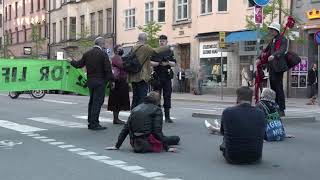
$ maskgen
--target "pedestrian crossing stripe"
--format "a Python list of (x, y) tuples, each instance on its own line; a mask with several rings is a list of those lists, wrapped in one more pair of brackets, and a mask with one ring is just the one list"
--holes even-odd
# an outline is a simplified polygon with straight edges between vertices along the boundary
[(20, 132), (25, 133), (31, 132), (44, 131), (48, 129), (44, 129), (40, 128), (27, 125), (20, 124), (9, 121), (4, 120), (0, 120), (0, 127), (1, 127), (9, 129)]

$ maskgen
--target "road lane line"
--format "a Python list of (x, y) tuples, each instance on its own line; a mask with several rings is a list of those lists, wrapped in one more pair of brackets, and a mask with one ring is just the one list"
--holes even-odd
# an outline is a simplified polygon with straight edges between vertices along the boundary
[(63, 149), (70, 148), (74, 148), (76, 146), (70, 145), (60, 145), (62, 146), (57, 146)]
[(41, 99), (41, 101), (48, 102), (56, 103), (63, 104), (73, 105), (78, 104), (78, 103), (63, 101), (59, 100), (47, 99)]
[(110, 159), (110, 157), (106, 156), (100, 156), (94, 155), (90, 155), (89, 158), (95, 160), (99, 161), (102, 160)]
[(87, 125), (84, 123), (75, 122), (65, 121), (57, 119), (45, 117), (33, 117), (29, 118), (26, 119), (30, 120), (35, 121), (37, 122), (49, 124), (54, 125), (65, 127), (74, 128), (87, 128)]
[(79, 148), (75, 148), (73, 149), (68, 149), (68, 151), (72, 152), (85, 151), (87, 149)]
[(160, 176), (162, 176), (166, 175), (158, 172), (147, 172), (145, 173), (141, 173), (140, 175), (148, 178), (152, 178)]
[(63, 142), (51, 142), (48, 144), (55, 145), (61, 145), (66, 143)]
[(76, 153), (83, 156), (95, 155), (97, 153), (93, 152), (89, 152), (91, 151), (87, 152), (82, 152)]
[(53, 142), (57, 140), (54, 139), (41, 139), (42, 142)]
[(44, 129), (32, 126), (20, 124), (5, 120), (0, 120), (0, 127), (1, 127), (13, 130), (19, 132), (25, 133), (27, 132), (31, 132), (44, 131), (48, 129)]
[[(104, 122), (113, 123), (113, 119), (109, 118), (99, 117), (99, 121), (102, 122)], [(84, 115), (71, 115), (75, 118), (80, 119), (87, 120), (88, 116)]]
[(49, 137), (43, 136), (36, 136), (32, 138), (36, 139), (47, 139)]

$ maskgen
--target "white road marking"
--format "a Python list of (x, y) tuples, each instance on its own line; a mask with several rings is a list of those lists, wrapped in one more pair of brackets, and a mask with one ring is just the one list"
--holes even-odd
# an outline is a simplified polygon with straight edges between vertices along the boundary
[(68, 149), (68, 151), (72, 152), (85, 151), (87, 149), (79, 148), (75, 148), (73, 149)]
[(20, 124), (9, 121), (4, 120), (0, 120), (0, 127), (1, 127), (9, 129), (20, 132), (24, 133), (29, 132), (34, 132), (47, 130), (48, 129), (44, 129), (36, 127), (25, 125)]
[[(127, 165), (127, 162), (122, 161), (113, 159), (107, 156), (101, 156), (97, 155), (97, 153), (90, 151), (86, 151), (86, 149), (81, 148), (77, 148), (73, 145), (61, 145), (57, 147), (59, 147), (67, 150), (68, 151), (73, 152), (77, 154), (82, 156), (86, 156), (89, 158), (98, 162), (101, 162), (108, 165), (124, 170), (128, 172), (134, 173), (152, 180), (170, 180), (169, 178), (163, 177), (165, 174), (158, 172), (149, 172), (144, 168), (140, 166), (131, 166)], [(66, 144), (63, 142), (52, 142), (50, 141), (55, 139), (48, 139), (47, 137), (39, 135), (40, 138), (35, 138), (53, 145)], [(173, 180), (183, 180), (181, 179), (170, 179)], [(26, 135), (28, 134), (23, 134)], [(45, 139), (42, 138), (47, 138)]]
[(39, 134), (28, 134), (27, 136), (31, 137), (40, 136)]
[(54, 139), (41, 139), (42, 142), (53, 142), (57, 140)]
[(201, 111), (216, 112), (218, 110), (222, 110), (226, 108), (220, 108), (206, 109), (191, 108), (182, 108), (180, 109), (190, 110)]
[(97, 153), (93, 152), (80, 152), (76, 154), (78, 154), (84, 156), (95, 155)]
[(126, 167), (121, 167), (121, 169), (128, 171), (135, 171), (145, 169), (143, 167), (137, 166), (124, 166)]
[(76, 146), (70, 145), (60, 145), (62, 146), (57, 146), (64, 149), (67, 148), (72, 148)]
[(113, 165), (125, 164), (126, 162), (118, 160), (99, 160), (102, 162), (106, 164), (114, 166)]
[(149, 178), (151, 178), (161, 176), (162, 176), (166, 175), (158, 172), (145, 172), (147, 173), (143, 173), (139, 175)]
[(55, 145), (61, 145), (66, 143), (63, 142), (51, 142), (48, 144)]
[(36, 139), (47, 139), (49, 137), (43, 136), (36, 136), (32, 138)]
[[(107, 118), (99, 117), (99, 121), (101, 122), (105, 122), (112, 123), (113, 121), (113, 119), (109, 118)], [(74, 118), (87, 120), (87, 116), (85, 115), (73, 115)]]
[(65, 127), (76, 128), (87, 128), (87, 125), (83, 123), (75, 122), (65, 121), (57, 119), (45, 117), (31, 117), (33, 118), (28, 118), (26, 119), (30, 120), (43, 123), (54, 125)]
[(89, 158), (95, 160), (99, 161), (102, 160), (110, 159), (110, 157), (106, 156), (102, 156), (90, 155)]
[(59, 100), (47, 99), (41, 99), (41, 101), (48, 102), (58, 103), (62, 104), (66, 104), (71, 105), (78, 104), (78, 103), (63, 101)]

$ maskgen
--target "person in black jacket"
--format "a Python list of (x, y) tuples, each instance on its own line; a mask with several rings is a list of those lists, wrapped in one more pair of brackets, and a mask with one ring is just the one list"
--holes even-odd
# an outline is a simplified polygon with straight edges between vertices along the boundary
[(221, 146), (220, 144), (220, 149), (223, 153), (223, 155), (228, 163), (235, 164), (247, 164), (259, 162), (262, 157), (263, 142), (265, 131), (265, 116), (262, 111), (257, 109), (251, 105), (253, 92), (249, 87), (242, 87), (237, 90), (237, 105), (233, 107), (228, 108), (223, 111), (221, 119), (221, 125), (220, 132), (223, 136), (223, 142)]
[(308, 86), (310, 94), (309, 92), (308, 97), (309, 99), (310, 97), (310, 103), (309, 101), (308, 105), (313, 105), (315, 104), (316, 96), (318, 92), (317, 93), (318, 89), (318, 77), (317, 64), (313, 64), (312, 68), (308, 71)]
[(81, 68), (86, 67), (87, 73), (87, 85), (89, 89), (90, 94), (90, 98), (88, 108), (88, 129), (93, 130), (103, 130), (107, 127), (102, 127), (99, 122), (99, 116), (101, 108), (104, 102), (107, 81), (112, 85), (114, 80), (110, 63), (109, 58), (102, 49), (105, 47), (105, 39), (101, 37), (95, 38), (95, 46), (90, 50), (85, 53), (79, 61), (72, 60), (70, 64), (76, 68)]
[(155, 50), (155, 55), (151, 57), (151, 64), (154, 70), (153, 74), (154, 82), (153, 84), (152, 82), (153, 90), (158, 92), (163, 95), (164, 102), (163, 104), (165, 116), (165, 122), (169, 123), (173, 123), (170, 116), (171, 103), (172, 85), (171, 79), (173, 79), (173, 72), (171, 68), (175, 66), (176, 62), (173, 51), (169, 48), (171, 47), (166, 44), (168, 43), (167, 36), (163, 35), (159, 36), (159, 41), (160, 47)]
[[(285, 96), (283, 88), (283, 73), (289, 69), (286, 62), (285, 57), (285, 56), (287, 49), (287, 40), (286, 38), (281, 36), (280, 31), (280, 24), (278, 23), (273, 23), (269, 26), (269, 34), (272, 38), (272, 40), (267, 47), (263, 52), (263, 53), (260, 57), (257, 62), (258, 64), (260, 63), (264, 64), (268, 63), (269, 76), (271, 89), (275, 91), (276, 93), (276, 102), (279, 106), (280, 110), (279, 114), (281, 115), (279, 116), (285, 116), (285, 114), (284, 110), (286, 109), (285, 104)], [(266, 58), (268, 59), (262, 59), (263, 56), (264, 58), (266, 53), (270, 56)], [(279, 45), (279, 47), (275, 46)]]
[(151, 146), (149, 142), (149, 136), (151, 135), (155, 137), (159, 141), (163, 143), (163, 149), (167, 151), (174, 152), (176, 148), (169, 148), (169, 146), (178, 144), (181, 139), (177, 136), (165, 136), (162, 131), (163, 120), (163, 116), (160, 106), (159, 108), (160, 101), (160, 97), (159, 93), (153, 91), (149, 93), (148, 97), (145, 97), (143, 103), (134, 108), (131, 113), (127, 122), (119, 135), (118, 140), (115, 146), (104, 148), (110, 150), (118, 150), (128, 135), (130, 136), (130, 143), (133, 148), (135, 152), (139, 153), (152, 152)]

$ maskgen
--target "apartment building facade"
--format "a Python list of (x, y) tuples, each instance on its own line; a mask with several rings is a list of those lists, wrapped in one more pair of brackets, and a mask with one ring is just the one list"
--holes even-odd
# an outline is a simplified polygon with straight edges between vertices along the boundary
[(292, 5), (292, 14), (300, 19), (301, 24), (297, 30), (299, 32), (300, 38), (304, 40), (303, 42), (291, 42), (291, 49), (299, 54), (303, 59), (303, 65), (291, 71), (289, 75), (290, 79), (289, 87), (289, 95), (295, 97), (306, 97), (308, 92), (307, 83), (308, 79), (307, 78), (307, 70), (311, 68), (314, 63), (318, 64), (319, 56), (318, 46), (316, 44), (314, 40), (314, 34), (318, 31), (320, 31), (320, 0), (293, 0)]
[[(112, 0), (106, 0), (102, 1), (98, 0), (52, 0), (50, 4), (50, 58), (55, 59), (57, 56), (57, 52), (61, 52), (64, 53), (64, 57), (65, 59), (68, 55), (64, 48), (73, 47), (75, 46), (78, 47), (81, 39), (85, 38), (93, 41), (96, 37), (101, 36), (105, 37), (107, 40), (107, 45), (111, 52), (113, 45), (113, 39), (114, 35), (113, 31), (113, 13), (112, 6), (113, 8)], [(89, 46), (86, 48), (90, 48), (90, 44)]]
[(42, 43), (37, 46), (38, 55), (43, 57), (47, 57), (47, 39), (48, 35), (47, 30), (47, 8), (48, 0), (4, 0), (3, 3), (3, 34), (5, 38), (3, 38), (3, 43), (8, 47), (7, 56), (21, 57), (30, 56), (35, 50), (35, 43), (34, 36), (32, 36), (32, 25), (36, 25), (37, 29), (37, 38), (43, 39)]
[(4, 55), (3, 54), (3, 0), (0, 0), (0, 54)]
[[(162, 27), (160, 34), (165, 34), (168, 36), (169, 44), (175, 45), (175, 52), (178, 64), (176, 70), (184, 69), (189, 74), (196, 74), (200, 65), (205, 71), (205, 78), (204, 87), (210, 92), (219, 92), (221, 84), (227, 88), (230, 88), (230, 92), (234, 94), (234, 89), (240, 86), (241, 82), (241, 69), (246, 66), (253, 71), (254, 67), (256, 51), (256, 37), (253, 32), (246, 32), (251, 38), (245, 39), (241, 42), (237, 41), (231, 45), (227, 52), (220, 52), (219, 47), (219, 32), (226, 32), (227, 36), (237, 32), (246, 30), (246, 15), (253, 15), (254, 11), (253, 5), (247, 0), (237, 0), (237, 3), (231, 0), (124, 0), (118, 2), (117, 16), (119, 19), (117, 22), (117, 44), (123, 44), (129, 48), (133, 46), (140, 31), (137, 27), (142, 26), (151, 21), (157, 21)], [(194, 78), (189, 79), (189, 88), (191, 91)], [(285, 6), (289, 8), (289, 0), (284, 1)]]

